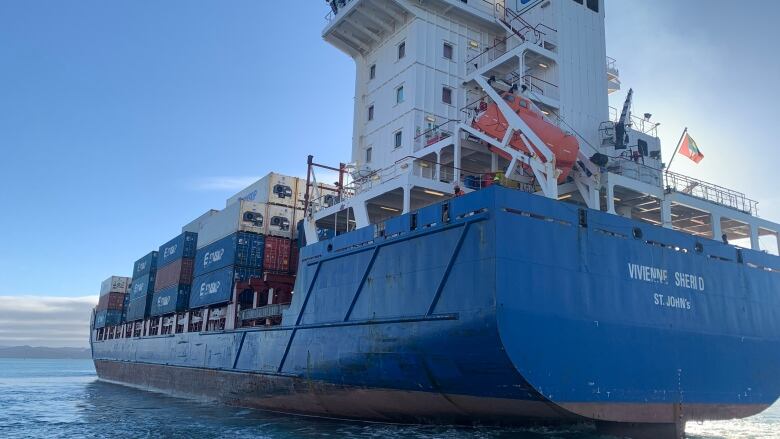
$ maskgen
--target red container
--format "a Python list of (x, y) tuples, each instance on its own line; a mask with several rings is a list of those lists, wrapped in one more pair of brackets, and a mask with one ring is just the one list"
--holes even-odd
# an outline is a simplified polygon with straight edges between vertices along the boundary
[(183, 258), (172, 262), (160, 268), (158, 268), (155, 282), (154, 291), (157, 292), (163, 289), (177, 284), (184, 285), (191, 285), (193, 278), (194, 259), (190, 258)]
[(292, 274), (296, 274), (298, 269), (299, 251), (299, 244), (297, 239), (292, 242), (292, 247), (290, 265), (290, 271)]
[(106, 294), (99, 297), (99, 302), (97, 307), (97, 311), (112, 310), (122, 310), (124, 305), (125, 293), (113, 292)]
[(266, 236), (265, 240), (264, 261), (263, 267), (265, 271), (278, 272), (287, 272), (290, 268), (290, 261), (291, 241), (287, 238), (272, 236)]

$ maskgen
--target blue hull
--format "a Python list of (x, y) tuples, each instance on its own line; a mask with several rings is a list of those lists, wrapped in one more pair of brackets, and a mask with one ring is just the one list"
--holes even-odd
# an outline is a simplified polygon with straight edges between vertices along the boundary
[(100, 378), (173, 393), (214, 398), (230, 403), (312, 415), (403, 422), (511, 423), (592, 420), (607, 422), (681, 425), (684, 420), (742, 418), (759, 412), (778, 400), (780, 387), (780, 258), (499, 187), (493, 187), (387, 221), (381, 234), (369, 227), (302, 248), (293, 304), (284, 314), (281, 327), (93, 341), (93, 354)]

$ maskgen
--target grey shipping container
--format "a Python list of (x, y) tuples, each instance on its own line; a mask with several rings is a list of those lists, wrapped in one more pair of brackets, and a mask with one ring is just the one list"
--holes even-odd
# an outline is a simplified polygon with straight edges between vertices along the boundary
[(265, 205), (246, 201), (240, 201), (227, 207), (223, 210), (207, 219), (202, 223), (198, 233), (198, 241), (197, 248), (199, 249), (216, 241), (239, 231), (243, 231), (261, 234), (264, 230)]
[(206, 212), (197, 218), (182, 227), (182, 233), (187, 232), (191, 232), (196, 233), (199, 231), (201, 223), (202, 223), (207, 219), (215, 214), (219, 213), (220, 211), (215, 209), (211, 209)]
[(119, 276), (112, 276), (102, 282), (101, 285), (100, 295), (102, 296), (111, 293), (126, 293), (129, 287), (131, 280), (129, 277)]

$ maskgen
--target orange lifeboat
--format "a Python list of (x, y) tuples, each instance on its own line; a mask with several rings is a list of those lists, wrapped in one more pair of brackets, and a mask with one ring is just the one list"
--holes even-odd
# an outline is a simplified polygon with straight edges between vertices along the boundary
[[(537, 135), (548, 147), (555, 157), (556, 161), (556, 167), (560, 172), (558, 179), (559, 183), (564, 183), (575, 162), (576, 162), (579, 149), (579, 143), (575, 137), (567, 134), (556, 126), (544, 120), (543, 116), (532, 109), (531, 102), (526, 98), (508, 93), (503, 96), (506, 102), (516, 113)], [(483, 104), (480, 108), (481, 111), (472, 123), (473, 127), (498, 140), (502, 140), (509, 126), (506, 119), (499, 110), (497, 104), (493, 103), (487, 105)], [(520, 132), (515, 132), (510, 141), (509, 145), (515, 149), (527, 153), (532, 153), (544, 157), (532, 143), (530, 152), (520, 137)], [(491, 151), (507, 159), (511, 158), (507, 153), (493, 146), (488, 146)]]

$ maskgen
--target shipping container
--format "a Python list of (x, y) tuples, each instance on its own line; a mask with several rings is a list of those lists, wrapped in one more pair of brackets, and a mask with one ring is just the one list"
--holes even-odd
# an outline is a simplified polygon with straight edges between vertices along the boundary
[(220, 211), (215, 209), (211, 209), (206, 212), (194, 220), (187, 224), (182, 227), (182, 233), (186, 232), (190, 232), (197, 233), (200, 228), (200, 224), (210, 217), (219, 212)]
[(295, 274), (298, 270), (298, 266), (300, 254), (300, 242), (296, 239), (292, 244), (290, 264), (290, 271)]
[(101, 285), (100, 296), (105, 295), (111, 293), (126, 293), (129, 287), (131, 280), (129, 277), (119, 276), (112, 276), (102, 282)]
[(112, 310), (117, 310), (121, 311), (124, 306), (125, 297), (128, 295), (125, 293), (119, 293), (113, 292), (105, 295), (100, 296), (97, 308), (100, 311), (109, 309)]
[(299, 221), (304, 218), (304, 210), (289, 207), (270, 204), (266, 204), (264, 228), (264, 234), (272, 236), (278, 236), (288, 238), (293, 238), (297, 235), (297, 231), (295, 225)]
[(150, 316), (154, 317), (184, 311), (188, 307), (191, 285), (174, 285), (154, 293), (151, 304)]
[(263, 203), (269, 203), (300, 208), (304, 208), (304, 196), (306, 189), (306, 181), (296, 177), (288, 176), (276, 173), (269, 173), (261, 179), (229, 198), (226, 202), (226, 208), (242, 200)]
[(237, 232), (200, 249), (196, 253), (194, 273), (195, 277), (232, 265), (254, 268), (262, 268), (265, 238), (261, 235), (244, 232)]
[(192, 287), (189, 303), (189, 308), (193, 309), (215, 304), (227, 302), (231, 300), (233, 292), (233, 286), (235, 281), (247, 281), (251, 278), (262, 277), (262, 270), (255, 268), (228, 266), (195, 278)]
[(131, 298), (128, 304), (126, 315), (126, 321), (130, 322), (144, 319), (149, 316), (149, 312), (153, 294), (147, 295), (133, 299)]
[(228, 207), (207, 219), (202, 223), (198, 233), (198, 239), (197, 248), (199, 249), (230, 235), (240, 231), (262, 234), (264, 230), (265, 205), (263, 204), (246, 201), (241, 201)]
[(182, 258), (193, 258), (195, 254), (198, 234), (193, 232), (184, 232), (168, 242), (159, 247), (157, 262), (157, 270), (173, 262)]
[(122, 316), (121, 320), (122, 322), (126, 322), (127, 311), (129, 306), (130, 294), (129, 290), (128, 289), (128, 293), (126, 293), (124, 297), (124, 301), (122, 311)]
[(158, 251), (152, 251), (138, 260), (134, 263), (133, 276), (133, 280), (137, 279), (150, 273), (156, 270), (156, 266), (158, 255)]
[(94, 327), (98, 329), (103, 328), (107, 326), (113, 326), (117, 325), (121, 323), (122, 315), (122, 310), (100, 310), (95, 313)]
[(192, 284), (193, 274), (194, 259), (190, 258), (181, 258), (158, 269), (156, 273), (156, 278), (154, 286), (154, 291), (157, 292), (176, 284), (188, 285)]
[(288, 272), (290, 269), (291, 247), (291, 242), (289, 239), (275, 236), (267, 236), (265, 239), (265, 244), (263, 268), (264, 270), (274, 272)]
[(132, 288), (130, 294), (130, 299), (131, 301), (138, 298), (149, 295), (153, 292), (156, 276), (156, 272), (152, 272), (132, 281)]

